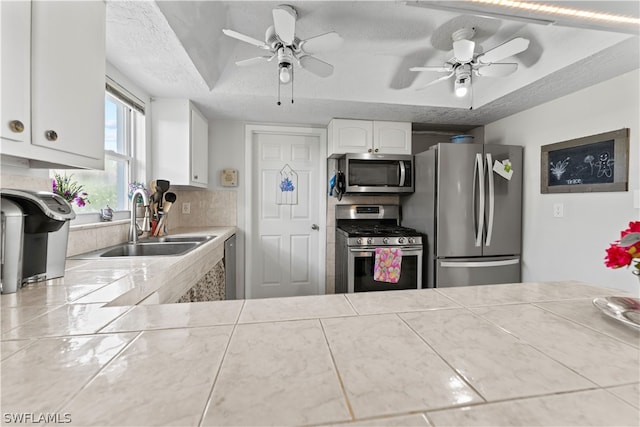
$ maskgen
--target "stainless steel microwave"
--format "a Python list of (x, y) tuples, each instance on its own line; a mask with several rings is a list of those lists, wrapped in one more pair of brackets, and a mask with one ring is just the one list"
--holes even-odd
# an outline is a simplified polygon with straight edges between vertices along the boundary
[(414, 164), (412, 155), (400, 155), (368, 153), (366, 154), (346, 154), (339, 159), (339, 168), (344, 174), (346, 194), (371, 193), (414, 193)]

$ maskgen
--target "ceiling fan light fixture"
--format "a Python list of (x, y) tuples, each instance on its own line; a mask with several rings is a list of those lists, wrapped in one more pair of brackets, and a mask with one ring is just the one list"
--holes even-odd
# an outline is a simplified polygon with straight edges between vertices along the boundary
[(470, 79), (468, 78), (465, 78), (461, 79), (456, 79), (454, 85), (455, 90), (455, 94), (456, 96), (461, 98), (466, 96), (469, 90), (470, 84)]
[(279, 75), (279, 79), (282, 84), (286, 84), (290, 83), (291, 79), (291, 68), (292, 68), (291, 64), (280, 64)]
[(278, 51), (279, 80), (283, 84), (287, 84), (291, 81), (292, 69), (293, 57), (293, 53), (291, 49), (287, 47), (281, 47)]
[(455, 67), (455, 73), (454, 92), (457, 97), (465, 97), (469, 91), (471, 84), (471, 73), (472, 69), (469, 64), (463, 64)]

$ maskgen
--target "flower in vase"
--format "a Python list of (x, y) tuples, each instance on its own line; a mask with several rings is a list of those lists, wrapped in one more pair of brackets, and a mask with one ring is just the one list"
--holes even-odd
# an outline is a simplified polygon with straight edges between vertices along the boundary
[(610, 268), (616, 268), (627, 267), (631, 265), (635, 268), (634, 274), (638, 275), (640, 271), (640, 221), (629, 222), (629, 227), (621, 232), (621, 238), (612, 243), (606, 250), (605, 265)]
[(52, 182), (52, 192), (61, 196), (70, 203), (75, 203), (78, 207), (82, 207), (89, 203), (88, 193), (84, 190), (83, 186), (74, 181), (71, 180), (73, 174), (67, 176), (66, 174), (62, 175), (55, 173)]

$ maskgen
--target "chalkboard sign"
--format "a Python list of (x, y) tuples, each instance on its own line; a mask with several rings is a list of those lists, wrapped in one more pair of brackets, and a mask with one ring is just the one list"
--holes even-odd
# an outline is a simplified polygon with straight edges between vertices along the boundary
[(542, 146), (541, 150), (541, 193), (609, 191), (628, 191), (628, 128), (620, 130), (548, 145)]
[(567, 185), (591, 184), (598, 183), (614, 183), (614, 177), (615, 161), (614, 152), (614, 140), (605, 141), (557, 150), (549, 153), (549, 172), (548, 186)]

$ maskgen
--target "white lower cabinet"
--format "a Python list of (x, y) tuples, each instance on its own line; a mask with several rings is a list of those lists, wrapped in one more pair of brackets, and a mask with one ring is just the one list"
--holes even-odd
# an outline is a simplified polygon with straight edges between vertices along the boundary
[(153, 176), (158, 179), (165, 179), (170, 181), (171, 185), (202, 187), (208, 187), (208, 121), (188, 99), (155, 99), (152, 104), (152, 154)]
[(104, 169), (104, 141), (105, 47), (106, 13), (104, 1), (64, 2), (26, 2), (1, 1), (0, 8), (2, 45), (1, 102), (1, 122), (2, 154), (30, 160), (31, 167), (60, 167)]

